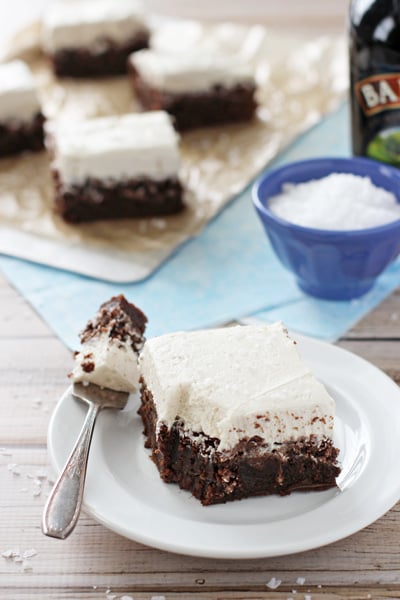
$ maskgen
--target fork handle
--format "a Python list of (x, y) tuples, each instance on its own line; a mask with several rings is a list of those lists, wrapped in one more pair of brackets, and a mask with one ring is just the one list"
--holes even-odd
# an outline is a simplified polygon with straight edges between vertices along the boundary
[(44, 508), (42, 523), (42, 530), (45, 535), (56, 538), (65, 539), (73, 530), (78, 520), (81, 508), (89, 451), (96, 418), (101, 408), (98, 404), (90, 404), (81, 432), (64, 468), (56, 481)]

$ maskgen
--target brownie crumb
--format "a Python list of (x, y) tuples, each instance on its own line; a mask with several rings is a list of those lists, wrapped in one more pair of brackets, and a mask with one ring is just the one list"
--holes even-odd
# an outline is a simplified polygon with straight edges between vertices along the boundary
[(95, 363), (92, 361), (84, 361), (81, 363), (81, 367), (84, 372), (89, 373), (95, 370)]

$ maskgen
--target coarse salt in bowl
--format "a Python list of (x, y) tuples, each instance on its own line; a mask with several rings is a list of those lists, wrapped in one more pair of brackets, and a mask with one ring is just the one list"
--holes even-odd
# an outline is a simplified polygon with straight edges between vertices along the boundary
[[(400, 252), (400, 219), (397, 215), (397, 206), (390, 205), (390, 198), (382, 209), (385, 191), (391, 192), (400, 204), (400, 170), (372, 160), (361, 158), (321, 158), (292, 163), (262, 175), (254, 185), (252, 192), (253, 202), (274, 250), (283, 265), (293, 272), (300, 288), (307, 293), (322, 298), (333, 300), (345, 300), (362, 296), (372, 288), (376, 279)], [(355, 182), (350, 178), (346, 187), (346, 178), (332, 178), (322, 181), (333, 174), (351, 174), (358, 177), (369, 178), (371, 182)], [(283, 198), (287, 206), (279, 208), (280, 196), (289, 187), (295, 190), (294, 198)], [(313, 189), (298, 185), (321, 179), (321, 184)], [(295, 202), (303, 205), (303, 210), (296, 210)], [(372, 185), (382, 189), (373, 191)], [(353, 195), (355, 204), (349, 203)], [(314, 194), (312, 198), (307, 197), (307, 193)], [(385, 223), (374, 226), (376, 222)], [(357, 220), (357, 210), (360, 215)]]

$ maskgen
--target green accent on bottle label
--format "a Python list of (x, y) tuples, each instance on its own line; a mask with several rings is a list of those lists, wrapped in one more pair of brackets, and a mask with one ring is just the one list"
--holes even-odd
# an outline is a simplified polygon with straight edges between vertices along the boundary
[(393, 127), (382, 131), (370, 141), (367, 147), (367, 156), (372, 158), (395, 166), (400, 168), (400, 128), (393, 128)]

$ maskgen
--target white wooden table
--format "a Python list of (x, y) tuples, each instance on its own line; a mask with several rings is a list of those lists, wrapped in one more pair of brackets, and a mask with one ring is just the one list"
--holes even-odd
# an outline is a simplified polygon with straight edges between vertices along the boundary
[[(4, 279), (0, 279), (0, 465), (0, 553), (15, 548), (21, 555), (32, 548), (38, 553), (25, 564), (0, 557), (0, 598), (4, 600), (51, 599), (105, 599), (107, 588), (119, 596), (126, 594), (140, 600), (163, 594), (168, 599), (215, 599), (304, 598), (310, 593), (312, 599), (400, 598), (400, 504), (371, 526), (349, 538), (324, 548), (288, 557), (243, 561), (211, 560), (179, 556), (145, 547), (120, 537), (83, 515), (73, 535), (66, 541), (52, 540), (41, 535), (40, 522), (44, 501), (50, 487), (47, 477), (46, 429), (51, 412), (66, 386), (66, 374), (72, 362), (71, 355), (27, 304)], [(348, 333), (340, 345), (370, 360), (400, 383), (400, 293), (396, 293)], [(282, 585), (273, 593), (265, 585), (272, 577), (282, 579)], [(296, 584), (298, 577), (305, 577), (305, 585)]]

